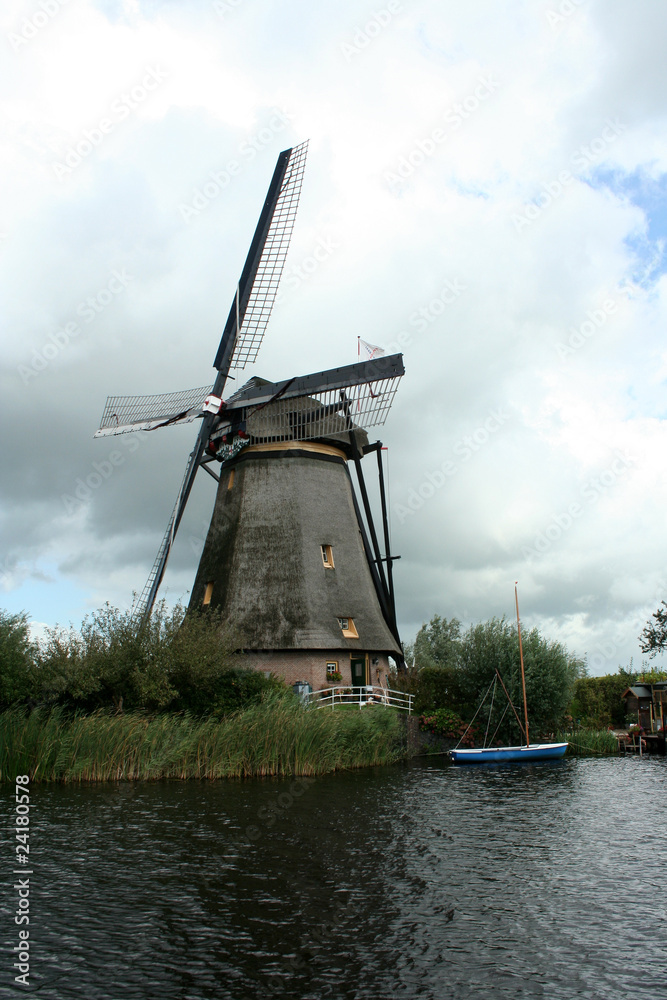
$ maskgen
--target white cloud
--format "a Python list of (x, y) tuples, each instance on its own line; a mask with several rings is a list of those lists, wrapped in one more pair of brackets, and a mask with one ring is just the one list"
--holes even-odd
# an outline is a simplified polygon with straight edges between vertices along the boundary
[[(515, 1), (444, 8), (433, 0), (403, 4), (376, 36), (346, 59), (345, 49), (374, 11), (359, 0), (347, 0), (326, 11), (300, 0), (280, 7), (246, 1), (217, 12), (214, 3), (72, 1), (15, 51), (9, 40), (0, 82), (7, 128), (0, 142), (5, 181), (0, 196), (3, 333), (0, 347), (5, 468), (0, 504), (5, 596), (45, 622), (109, 601), (123, 605), (144, 584), (190, 448), (191, 428), (152, 436), (70, 517), (62, 501), (105, 455), (106, 444), (91, 440), (106, 393), (159, 392), (208, 383), (217, 342), (278, 151), (310, 136), (309, 162), (282, 301), (276, 307), (256, 372), (276, 378), (355, 361), (357, 334), (378, 345), (403, 338), (407, 373), (382, 436), (390, 447), (391, 507), (400, 505), (449, 459), (457, 468), (416, 510), (393, 522), (399, 614), (406, 638), (435, 613), (472, 620), (512, 612), (512, 580), (521, 579), (523, 617), (594, 660), (599, 672), (640, 657), (636, 636), (661, 595), (667, 482), (664, 473), (665, 284), (657, 243), (644, 243), (653, 206), (634, 202), (602, 179), (642, 171), (660, 182), (667, 160), (662, 102), (665, 68), (659, 47), (666, 13), (647, 0), (633, 6), (590, 0), (556, 23), (549, 0), (529, 6)], [(207, 483), (198, 483), (165, 582), (172, 597), (186, 594), (198, 559), (191, 540), (201, 536), (213, 498)], [(204, 183), (236, 160), (242, 168), (189, 224), (180, 209)], [(123, 268), (133, 279), (88, 323), (79, 308)], [(27, 383), (20, 373), (72, 321), (80, 328)], [(37, 9), (18, 0), (4, 6), (1, 32), (17, 34)], [(302, 280), (294, 270), (322, 238), (336, 245), (318, 269)], [(80, 161), (60, 180), (52, 166), (81, 141)], [(500, 407), (508, 418), (481, 443), (485, 421)], [(461, 292), (431, 312), (448, 281)], [(282, 128), (270, 130), (276, 108), (288, 114)], [(86, 150), (86, 131), (102, 130)], [(478, 445), (464, 458), (467, 436)], [(529, 556), (541, 536), (549, 545)]]

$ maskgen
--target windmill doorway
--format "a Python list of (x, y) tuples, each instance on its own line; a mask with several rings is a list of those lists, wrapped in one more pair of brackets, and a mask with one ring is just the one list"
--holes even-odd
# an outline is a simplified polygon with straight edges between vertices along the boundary
[(369, 684), (368, 677), (368, 656), (351, 657), (351, 677), (353, 689), (365, 687)]

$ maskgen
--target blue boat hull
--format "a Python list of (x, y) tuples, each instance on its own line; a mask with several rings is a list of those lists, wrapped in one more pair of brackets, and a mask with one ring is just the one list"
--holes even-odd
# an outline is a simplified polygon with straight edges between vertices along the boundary
[(458, 763), (478, 763), (512, 761), (527, 761), (560, 758), (565, 755), (568, 744), (564, 743), (538, 744), (528, 746), (504, 747), (477, 749), (464, 749), (450, 750), (450, 755), (453, 762)]

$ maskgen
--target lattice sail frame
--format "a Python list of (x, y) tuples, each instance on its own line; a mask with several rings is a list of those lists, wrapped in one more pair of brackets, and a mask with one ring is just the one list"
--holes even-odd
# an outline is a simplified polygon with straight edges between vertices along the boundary
[(232, 356), (231, 369), (242, 369), (255, 362), (277, 293), (285, 262), (296, 217), (306, 160), (308, 145), (307, 141), (293, 148), (261, 256)]
[(141, 396), (111, 396), (107, 398), (99, 428), (94, 435), (94, 438), (151, 429), (168, 424), (185, 423), (190, 422), (200, 415), (204, 401), (213, 388), (209, 386), (171, 393)]
[(346, 441), (350, 431), (359, 428), (365, 429), (384, 424), (402, 376), (392, 376), (373, 383), (362, 384), (345, 390), (331, 389), (301, 397), (279, 399), (265, 405), (245, 408), (246, 432), (251, 443), (267, 443), (272, 441), (311, 440), (318, 438), (337, 438)]

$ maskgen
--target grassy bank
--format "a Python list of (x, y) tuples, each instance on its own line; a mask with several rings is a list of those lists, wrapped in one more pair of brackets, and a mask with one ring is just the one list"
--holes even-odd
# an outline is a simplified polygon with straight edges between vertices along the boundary
[(615, 736), (607, 730), (595, 730), (589, 729), (568, 733), (557, 733), (556, 738), (557, 742), (568, 741), (567, 756), (589, 756), (612, 755), (618, 754), (618, 743)]
[(391, 763), (405, 756), (403, 727), (396, 713), (385, 709), (368, 709), (354, 713), (306, 709), (292, 697), (273, 697), (223, 719), (199, 719), (186, 715), (161, 715), (150, 717), (135, 713), (112, 715), (102, 713), (69, 715), (60, 709), (34, 711), (29, 715), (15, 709), (0, 714), (0, 781), (12, 781), (17, 774), (29, 774), (32, 781), (94, 781), (132, 779), (191, 778), (205, 779), (278, 775), (317, 775), (341, 769)]

